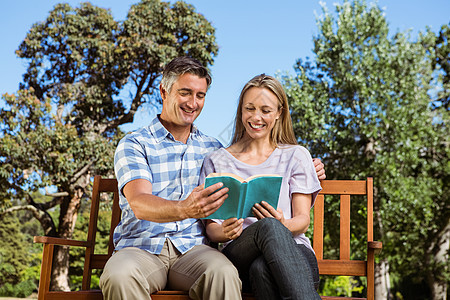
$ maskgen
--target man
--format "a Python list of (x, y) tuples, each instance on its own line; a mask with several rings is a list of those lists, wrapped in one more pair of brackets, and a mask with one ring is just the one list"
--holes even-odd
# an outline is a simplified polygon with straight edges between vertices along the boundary
[[(108, 261), (100, 280), (100, 286), (106, 299), (151, 299), (150, 294), (165, 288), (188, 291), (191, 299), (241, 299), (241, 282), (237, 271), (224, 255), (215, 249), (207, 246), (202, 223), (198, 219), (212, 214), (226, 199), (228, 190), (219, 183), (205, 189), (197, 184), (202, 162), (207, 153), (222, 147), (218, 141), (201, 133), (193, 124), (203, 107), (207, 90), (212, 80), (207, 70), (196, 60), (186, 57), (173, 59), (166, 67), (161, 82), (160, 91), (163, 102), (162, 112), (148, 126), (127, 135), (120, 141), (115, 154), (115, 171), (119, 186), (122, 218), (114, 233), (115, 253)], [(323, 165), (318, 161), (319, 174), (323, 172)]]

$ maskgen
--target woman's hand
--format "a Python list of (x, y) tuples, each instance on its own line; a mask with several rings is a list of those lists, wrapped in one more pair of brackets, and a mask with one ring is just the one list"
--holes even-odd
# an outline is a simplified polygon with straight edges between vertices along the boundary
[(274, 218), (278, 220), (284, 225), (285, 225), (285, 220), (284, 215), (281, 209), (276, 210), (276, 209), (272, 207), (268, 202), (263, 201), (260, 203), (256, 203), (252, 208), (253, 214), (254, 214), (256, 218), (260, 219), (269, 217)]
[(237, 238), (242, 234), (243, 228), (243, 223), (244, 219), (231, 218), (226, 220), (222, 223), (222, 229), (224, 236), (230, 240), (233, 240)]
[(319, 180), (324, 180), (326, 179), (325, 168), (324, 170), (324, 165), (319, 158), (313, 158), (313, 164)]

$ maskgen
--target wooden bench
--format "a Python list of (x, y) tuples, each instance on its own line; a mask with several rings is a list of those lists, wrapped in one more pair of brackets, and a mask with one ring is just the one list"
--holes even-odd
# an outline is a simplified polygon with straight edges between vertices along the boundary
[[(328, 275), (359, 276), (367, 277), (367, 299), (374, 300), (374, 255), (382, 249), (382, 243), (373, 241), (373, 182), (371, 177), (363, 181), (341, 180), (326, 180), (321, 183), (323, 189), (318, 196), (314, 207), (313, 228), (313, 246), (318, 260), (320, 275)], [(92, 269), (103, 269), (106, 262), (113, 252), (113, 230), (120, 220), (120, 214), (118, 190), (116, 179), (105, 179), (95, 175), (94, 181), (87, 241), (81, 241), (41, 236), (34, 237), (34, 242), (43, 244), (43, 254), (38, 295), (38, 299), (59, 299), (63, 300), (76, 299), (103, 299), (101, 290), (90, 290)], [(85, 258), (82, 285), (82, 290), (69, 292), (49, 291), (50, 286), (53, 252), (55, 245), (85, 247)], [(367, 253), (366, 260), (350, 260), (350, 221), (351, 203), (349, 198), (354, 195), (363, 195), (367, 202)], [(324, 249), (324, 195), (339, 195), (340, 201), (340, 235), (339, 258), (330, 260), (323, 257)], [(98, 254), (94, 253), (100, 200), (100, 194), (105, 193), (113, 193), (113, 199), (108, 254)], [(189, 299), (187, 292), (177, 291), (162, 291), (152, 294), (152, 299), (161, 300), (171, 299), (176, 300)], [(343, 299), (341, 298), (322, 296), (322, 299)], [(243, 299), (255, 299), (250, 295), (243, 295)]]

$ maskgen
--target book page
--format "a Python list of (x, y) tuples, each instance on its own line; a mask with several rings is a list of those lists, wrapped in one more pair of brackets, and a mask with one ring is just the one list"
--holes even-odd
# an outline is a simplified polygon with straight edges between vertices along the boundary
[(247, 182), (253, 179), (261, 177), (283, 177), (277, 174), (257, 174), (259, 175), (255, 175), (248, 177), (245, 181)]
[(222, 177), (220, 176), (230, 177), (234, 178), (241, 182), (245, 182), (245, 179), (235, 174), (231, 173), (226, 173), (227, 172), (223, 173), (211, 173), (205, 178), (216, 177)]

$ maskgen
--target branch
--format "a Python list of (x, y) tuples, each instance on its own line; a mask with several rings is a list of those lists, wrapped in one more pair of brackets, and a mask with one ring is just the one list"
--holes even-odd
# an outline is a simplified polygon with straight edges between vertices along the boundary
[(26, 210), (32, 211), (34, 214), (34, 212), (38, 212), (38, 209), (32, 205), (25, 205), (21, 206), (14, 206), (7, 209), (1, 212), (0, 211), (0, 216), (17, 211)]
[(159, 75), (150, 75), (150, 77), (148, 81), (148, 83), (143, 92), (142, 93), (143, 95), (148, 94), (150, 94), (150, 92), (153, 88), (153, 84), (155, 81), (158, 76), (159, 78)]
[(41, 210), (32, 205), (24, 205), (22, 206), (14, 206), (9, 208), (2, 212), (0, 212), (0, 216), (17, 211), (26, 210), (32, 212), (33, 216), (39, 221), (41, 225), (44, 230), (44, 234), (47, 236), (56, 236), (56, 228), (54, 223), (50, 216), (49, 216), (47, 212)]
[(90, 161), (89, 163), (82, 168), (76, 173), (75, 173), (70, 181), (70, 184), (73, 184), (78, 181), (78, 180), (94, 163), (94, 161)]
[(65, 106), (61, 104), (59, 104), (57, 108), (56, 114), (56, 118), (58, 123), (62, 123), (63, 113), (65, 109)]
[(69, 193), (65, 192), (58, 192), (60, 193), (56, 193), (50, 194), (46, 193), (46, 196), (54, 197), (53, 199), (47, 202), (43, 203), (35, 203), (34, 201), (30, 202), (37, 208), (45, 211), (62, 203), (64, 199), (63, 197), (68, 196), (69, 196)]
[[(109, 128), (113, 128), (126, 123), (132, 122), (133, 118), (141, 104), (142, 104), (142, 98), (145, 93), (146, 88), (144, 87), (146, 79), (149, 75), (149, 73), (146, 69), (143, 74), (139, 83), (137, 83), (137, 78), (135, 81), (137, 85), (136, 93), (131, 104), (130, 109), (128, 113), (123, 115), (110, 124)], [(150, 80), (147, 86), (148, 87), (153, 85), (153, 79), (150, 79)]]
[(68, 192), (64, 192), (50, 193), (46, 192), (45, 195), (45, 196), (54, 197), (54, 198), (59, 197), (69, 196), (69, 193)]

